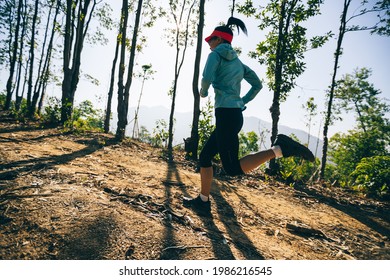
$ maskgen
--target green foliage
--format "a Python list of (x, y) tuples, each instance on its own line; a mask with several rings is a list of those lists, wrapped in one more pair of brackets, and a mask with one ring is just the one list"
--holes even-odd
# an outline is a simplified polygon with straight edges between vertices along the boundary
[(390, 0), (383, 0), (369, 1), (365, 0), (361, 2), (361, 6), (359, 7), (359, 11), (355, 10), (353, 14), (347, 22), (349, 22), (353, 19), (355, 19), (358, 17), (366, 16), (370, 14), (372, 19), (376, 18), (376, 21), (371, 22), (370, 25), (361, 25), (359, 24), (365, 20), (361, 20), (358, 25), (354, 24), (349, 25), (346, 29), (347, 32), (352, 31), (369, 31), (373, 34), (376, 34), (382, 36), (390, 36)]
[(168, 143), (169, 133), (167, 129), (168, 126), (166, 121), (163, 119), (159, 119), (161, 120), (156, 121), (156, 127), (154, 128), (152, 137), (150, 139), (150, 144), (156, 147), (161, 147), (166, 148)]
[(214, 108), (209, 98), (208, 100), (205, 107), (201, 109), (200, 113), (199, 124), (199, 144), (198, 148), (199, 152), (202, 150), (206, 142), (210, 136), (215, 127), (213, 123), (213, 114)]
[(345, 134), (336, 134), (330, 139), (329, 146), (329, 151), (330, 161), (335, 164), (331, 175), (342, 187), (350, 187), (362, 192), (372, 194), (380, 194), (384, 192), (388, 192), (388, 182), (385, 178), (389, 176), (388, 163), (390, 140), (390, 125), (389, 121), (385, 116), (390, 110), (388, 104), (379, 98), (380, 91), (367, 81), (371, 74), (371, 70), (363, 68), (355, 70), (353, 74), (349, 74), (345, 75), (337, 82), (335, 92), (335, 107), (338, 113), (351, 111), (355, 112), (357, 127)]
[[(335, 172), (342, 186), (349, 187), (355, 184), (356, 170), (365, 158), (363, 166), (368, 167), (367, 162), (378, 156), (389, 156), (388, 148), (390, 144), (390, 125), (389, 121), (385, 116), (389, 111), (389, 107), (384, 101), (379, 98), (380, 91), (375, 89), (374, 86), (367, 81), (371, 74), (370, 70), (364, 68), (355, 70), (353, 75), (348, 74), (343, 76), (337, 83), (335, 94), (335, 104), (338, 112), (347, 111), (354, 111), (357, 123), (357, 127), (346, 134), (337, 134), (332, 137), (329, 144), (330, 148), (329, 152), (330, 160), (336, 164)], [(361, 182), (362, 178), (360, 175), (359, 179)], [(379, 187), (374, 188), (376, 191)], [(358, 170), (362, 170), (361, 166)]]
[[(303, 73), (306, 67), (304, 61), (304, 54), (308, 49), (308, 44), (309, 40), (306, 37), (306, 29), (302, 24), (310, 18), (319, 14), (322, 1), (299, 1), (301, 0), (287, 1), (271, 0), (265, 7), (255, 8), (252, 0), (246, 0), (244, 4), (238, 6), (238, 11), (247, 16), (253, 16), (259, 20), (259, 29), (268, 31), (266, 39), (258, 44), (256, 50), (250, 53), (251, 57), (258, 59), (259, 63), (267, 65), (267, 71), (268, 85), (273, 91), (277, 91), (281, 101), (285, 100), (288, 94), (295, 85), (295, 79)], [(323, 36), (316, 36), (310, 39), (311, 44), (311, 48), (320, 47), (330, 38), (331, 32)]]
[(351, 185), (355, 187), (358, 190), (365, 193), (376, 195), (380, 195), (389, 194), (390, 178), (390, 156), (373, 156), (375, 157), (363, 158), (356, 167), (356, 168), (351, 174), (351, 178), (352, 180)]
[(314, 36), (314, 37), (310, 39), (311, 47), (311, 49), (315, 49), (323, 46), (328, 40), (334, 36), (334, 34), (330, 31), (323, 36)]
[(254, 132), (252, 131), (247, 133), (241, 132), (239, 135), (239, 158), (243, 157), (244, 156), (253, 152), (258, 152), (259, 150), (259, 136)]
[(387, 154), (386, 145), (381, 138), (378, 138), (378, 134), (375, 133), (375, 130), (365, 134), (363, 131), (351, 131), (347, 134), (335, 134), (330, 140), (330, 148), (329, 152), (330, 160), (335, 163), (337, 167), (336, 170), (340, 177), (340, 182), (343, 186), (347, 186), (350, 179), (350, 174), (356, 169), (357, 165), (362, 159), (377, 156), (382, 156)]
[(6, 101), (6, 95), (4, 94), (0, 94), (0, 109), (3, 109)]
[(280, 171), (279, 171), (282, 178), (284, 180), (288, 183), (295, 182), (307, 182), (312, 176), (316, 170), (319, 164), (318, 158), (314, 163), (303, 160), (298, 158), (292, 157), (287, 158), (281, 158), (279, 161)]
[[(14, 101), (11, 100), (10, 108), (10, 112), (13, 117), (18, 121), (22, 122), (26, 121), (28, 115), (27, 100), (23, 98), (24, 99), (18, 99), (18, 103)], [(0, 94), (0, 109), (3, 110), (5, 106), (6, 100), (6, 94)]]
[(306, 110), (306, 112), (305, 116), (307, 121), (306, 120), (305, 124), (308, 129), (308, 136), (307, 145), (309, 145), (310, 141), (311, 129), (313, 124), (313, 120), (314, 118), (317, 114), (317, 106), (314, 102), (314, 97), (310, 97), (307, 102), (303, 105), (302, 104), (302, 108)]
[(365, 133), (360, 131), (350, 131), (349, 134), (337, 134), (332, 137), (330, 141), (330, 149), (329, 153), (331, 161), (337, 165), (337, 173), (340, 174), (341, 184), (345, 186), (350, 182), (350, 174), (353, 173), (363, 158), (368, 158), (378, 156), (384, 156), (389, 154), (386, 148), (387, 144), (384, 143), (383, 139), (379, 138), (378, 137), (374, 130), (369, 133)]
[(329, 162), (331, 163), (327, 164), (324, 173), (324, 177), (323, 179), (327, 182), (329, 182), (334, 185), (334, 184), (341, 185), (340, 182), (342, 182), (342, 174), (339, 174), (339, 172), (337, 166), (333, 163)]
[(368, 80), (371, 75), (371, 70), (364, 68), (360, 69), (356, 69), (353, 74), (345, 74), (337, 83), (335, 94), (335, 106), (338, 110), (338, 112), (347, 111), (345, 112), (354, 111), (356, 115), (357, 128), (368, 134), (375, 134), (378, 138), (388, 142), (390, 141), (390, 127), (389, 120), (384, 117), (386, 113), (390, 112), (390, 106), (379, 98), (380, 90), (375, 89), (374, 85), (369, 83)]
[(72, 123), (73, 129), (80, 132), (91, 131), (98, 131), (102, 132), (104, 128), (104, 114), (102, 110), (94, 108), (92, 102), (88, 100), (85, 100), (75, 107), (73, 113), (72, 119)]
[(151, 135), (145, 126), (141, 126), (140, 129), (139, 135), (138, 137), (139, 141), (150, 144), (152, 143), (152, 137)]
[[(91, 101), (88, 100), (81, 102), (78, 106), (74, 108), (72, 118), (64, 124), (65, 128), (77, 133), (82, 133), (88, 131), (103, 131), (104, 125), (104, 113), (99, 109), (95, 109)], [(50, 97), (47, 106), (44, 107), (44, 111), (42, 115), (42, 119), (45, 125), (55, 126), (61, 124), (61, 100), (55, 97)]]
[(47, 125), (51, 125), (55, 126), (61, 123), (61, 100), (55, 97), (49, 97), (47, 106), (44, 107), (44, 111), (42, 115), (42, 121)]
[(20, 104), (16, 104), (16, 102), (12, 102), (11, 106), (12, 110), (11, 111), (16, 120), (23, 122), (28, 118), (28, 112), (27, 101), (24, 97), (22, 100), (19, 100)]
[(378, 17), (378, 21), (375, 25), (373, 31), (372, 29), (371, 33), (375, 33), (382, 36), (390, 36), (390, 1), (388, 0), (383, 0), (381, 1), (377, 1), (373, 7), (373, 10), (375, 10), (379, 11)]

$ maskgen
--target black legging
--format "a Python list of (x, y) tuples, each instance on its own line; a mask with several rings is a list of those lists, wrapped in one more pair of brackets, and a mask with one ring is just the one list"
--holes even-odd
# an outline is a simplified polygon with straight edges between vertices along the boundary
[(206, 168), (212, 166), (212, 160), (218, 152), (219, 153), (223, 167), (226, 173), (233, 176), (244, 174), (241, 168), (238, 157), (239, 145), (238, 133), (239, 133), (243, 125), (243, 119), (242, 110), (239, 108), (217, 108), (215, 111), (216, 123), (216, 127), (203, 148), (200, 157), (200, 166)]

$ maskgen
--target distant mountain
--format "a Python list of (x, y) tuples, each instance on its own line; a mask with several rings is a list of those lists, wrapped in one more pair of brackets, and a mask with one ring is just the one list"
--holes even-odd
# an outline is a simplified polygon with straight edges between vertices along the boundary
[[(280, 134), (284, 134), (289, 136), (293, 134), (299, 139), (300, 143), (305, 144), (309, 143), (309, 148), (313, 153), (316, 157), (321, 158), (322, 156), (322, 151), (323, 141), (317, 137), (310, 135), (310, 139), (308, 139), (309, 134), (303, 130), (297, 129), (282, 125), (279, 125), (278, 131)], [(245, 117), (243, 129), (241, 129), (245, 132), (255, 131), (259, 136), (260, 133), (265, 131), (265, 144), (260, 148), (264, 149), (270, 147), (270, 139), (272, 124), (255, 117)]]
[[(154, 107), (140, 107), (138, 119), (138, 127), (144, 126), (151, 134), (156, 126), (156, 122), (162, 119), (166, 121), (168, 126), (170, 110), (162, 106), (158, 106)], [(175, 116), (176, 122), (174, 128), (174, 146), (183, 143), (183, 138), (186, 138), (190, 136), (192, 117), (192, 112), (175, 112)], [(265, 131), (265, 141), (262, 145), (261, 149), (270, 148), (270, 143), (271, 123), (267, 122), (255, 117), (245, 117), (242, 131), (247, 132), (253, 131), (259, 134)], [(308, 133), (302, 130), (290, 128), (290, 127), (279, 125), (279, 133), (289, 135), (293, 134), (298, 138), (300, 142), (306, 144), (308, 141)], [(311, 135), (309, 148), (317, 157), (321, 158), (323, 141), (314, 136)], [(126, 129), (126, 135), (131, 137), (134, 125), (135, 108), (130, 106), (128, 119), (129, 123)], [(117, 123), (116, 114), (111, 121), (111, 131), (115, 131)]]

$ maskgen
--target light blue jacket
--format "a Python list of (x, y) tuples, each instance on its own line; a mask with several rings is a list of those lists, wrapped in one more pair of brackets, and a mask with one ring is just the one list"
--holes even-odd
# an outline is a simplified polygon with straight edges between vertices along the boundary
[[(252, 100), (262, 88), (262, 83), (254, 71), (242, 63), (234, 50), (230, 44), (224, 43), (219, 45), (209, 54), (203, 73), (203, 77), (201, 83), (200, 95), (203, 97), (208, 97), (208, 90), (211, 84), (213, 86), (215, 94), (215, 108), (244, 108), (246, 103)], [(251, 86), (250, 90), (241, 99), (240, 95), (241, 87), (241, 82), (244, 78)]]

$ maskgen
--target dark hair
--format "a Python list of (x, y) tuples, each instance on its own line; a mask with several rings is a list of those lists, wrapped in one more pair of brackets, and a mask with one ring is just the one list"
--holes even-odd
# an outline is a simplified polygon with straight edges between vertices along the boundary
[(244, 23), (244, 22), (239, 19), (232, 17), (230, 17), (226, 25), (230, 29), (231, 29), (230, 26), (235, 25), (237, 28), (238, 34), (240, 30), (241, 29), (247, 36), (247, 29)]
[(228, 20), (227, 24), (223, 26), (219, 26), (214, 29), (216, 30), (227, 33), (231, 35), (233, 35), (232, 26), (236, 26), (239, 34), (240, 28), (243, 33), (247, 35), (247, 29), (244, 23), (244, 22), (239, 19), (232, 17), (231, 16)]

